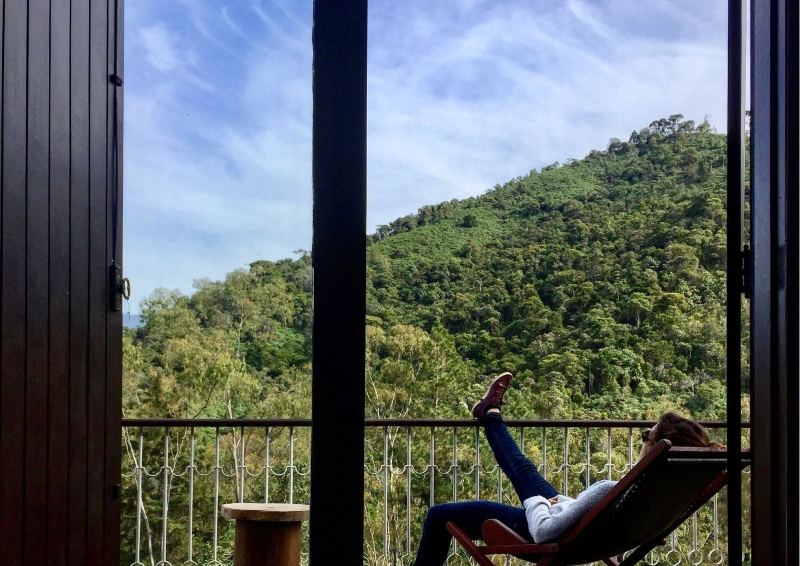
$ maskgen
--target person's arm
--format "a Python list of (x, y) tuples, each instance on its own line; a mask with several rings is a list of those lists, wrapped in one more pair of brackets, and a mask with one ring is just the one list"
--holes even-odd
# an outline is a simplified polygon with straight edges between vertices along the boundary
[(552, 505), (548, 499), (542, 496), (535, 496), (525, 500), (523, 504), (525, 511), (529, 530), (533, 538), (534, 542), (539, 543), (546, 542), (554, 539), (560, 534), (557, 516), (554, 517), (551, 513), (551, 507)]
[(602, 480), (591, 486), (583, 492), (574, 500), (561, 496), (566, 501), (558, 503), (559, 509), (554, 509), (549, 500), (541, 496), (536, 496), (526, 499), (523, 503), (530, 532), (535, 543), (550, 542), (556, 540), (571, 527), (618, 482), (606, 480)]

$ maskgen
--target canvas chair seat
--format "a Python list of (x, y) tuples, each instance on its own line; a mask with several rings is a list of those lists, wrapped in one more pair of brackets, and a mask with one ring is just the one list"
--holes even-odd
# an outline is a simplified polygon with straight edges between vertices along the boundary
[[(634, 564), (666, 539), (669, 534), (721, 489), (727, 482), (727, 451), (713, 448), (673, 447), (668, 440), (661, 440), (654, 447), (606, 496), (557, 541), (543, 544), (532, 544), (497, 520), (485, 521), (481, 534), (486, 546), (478, 546), (454, 523), (448, 523), (447, 528), (465, 550), (482, 566), (493, 566), (487, 556), (498, 554), (511, 555), (541, 565), (568, 565), (602, 561), (608, 564)], [(620, 563), (615, 557), (633, 549), (632, 553)], [(749, 453), (743, 453), (744, 466), (749, 459)]]

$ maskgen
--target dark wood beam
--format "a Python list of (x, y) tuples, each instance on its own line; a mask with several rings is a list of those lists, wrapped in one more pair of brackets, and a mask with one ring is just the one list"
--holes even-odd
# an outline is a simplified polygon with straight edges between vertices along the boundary
[(365, 375), (364, 371), (366, 268), (366, 134), (367, 0), (316, 0), (314, 4), (313, 135), (313, 193), (314, 197), (312, 258), (314, 274), (312, 423), (310, 556), (311, 564), (359, 564), (363, 562), (364, 420)]
[[(728, 260), (726, 284), (727, 302), (726, 345), (727, 405), (727, 444), (730, 470), (741, 470), (741, 394), (742, 390), (741, 339), (742, 333), (741, 322), (742, 294), (744, 290), (744, 264), (742, 243), (745, 176), (745, 103), (746, 73), (745, 42), (747, 35), (746, 0), (729, 0), (728, 21), (728, 71), (727, 116), (727, 239)], [(742, 542), (742, 482), (740, 473), (731, 473), (728, 486), (728, 549), (729, 563), (733, 566), (741, 564)]]
[(797, 170), (798, 166), (797, 87), (797, 8), (792, 0), (751, 0), (752, 42), (752, 232), (754, 267), (751, 321), (751, 364), (753, 437), (752, 510), (753, 564), (797, 564), (797, 461), (799, 448), (797, 444), (797, 357), (798, 353), (797, 312)]

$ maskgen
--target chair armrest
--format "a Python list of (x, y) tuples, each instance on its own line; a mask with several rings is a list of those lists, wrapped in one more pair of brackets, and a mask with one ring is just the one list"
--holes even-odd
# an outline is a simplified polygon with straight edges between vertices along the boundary
[[(479, 566), (494, 566), (493, 562), (487, 558), (488, 555), (509, 554), (530, 561), (537, 561), (540, 557), (557, 554), (560, 545), (554, 543), (536, 544), (526, 542), (522, 544), (498, 544), (483, 546), (477, 546), (465, 532), (452, 522), (447, 522), (446, 527), (448, 531), (456, 540), (473, 558)], [(516, 539), (521, 537), (509, 529)], [(504, 524), (497, 522), (507, 529)]]
[(509, 545), (530, 544), (530, 541), (524, 538), (500, 521), (496, 519), (488, 519), (483, 523), (481, 531), (483, 541), (488, 545)]

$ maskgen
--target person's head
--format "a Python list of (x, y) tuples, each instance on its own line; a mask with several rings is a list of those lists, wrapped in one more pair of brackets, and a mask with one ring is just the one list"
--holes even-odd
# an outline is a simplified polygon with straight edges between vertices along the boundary
[(704, 447), (722, 448), (721, 444), (712, 441), (708, 433), (704, 427), (695, 421), (683, 417), (673, 412), (668, 412), (661, 417), (653, 428), (643, 431), (642, 439), (643, 444), (640, 454), (640, 459), (652, 449), (660, 440), (665, 439), (669, 440), (673, 446)]

